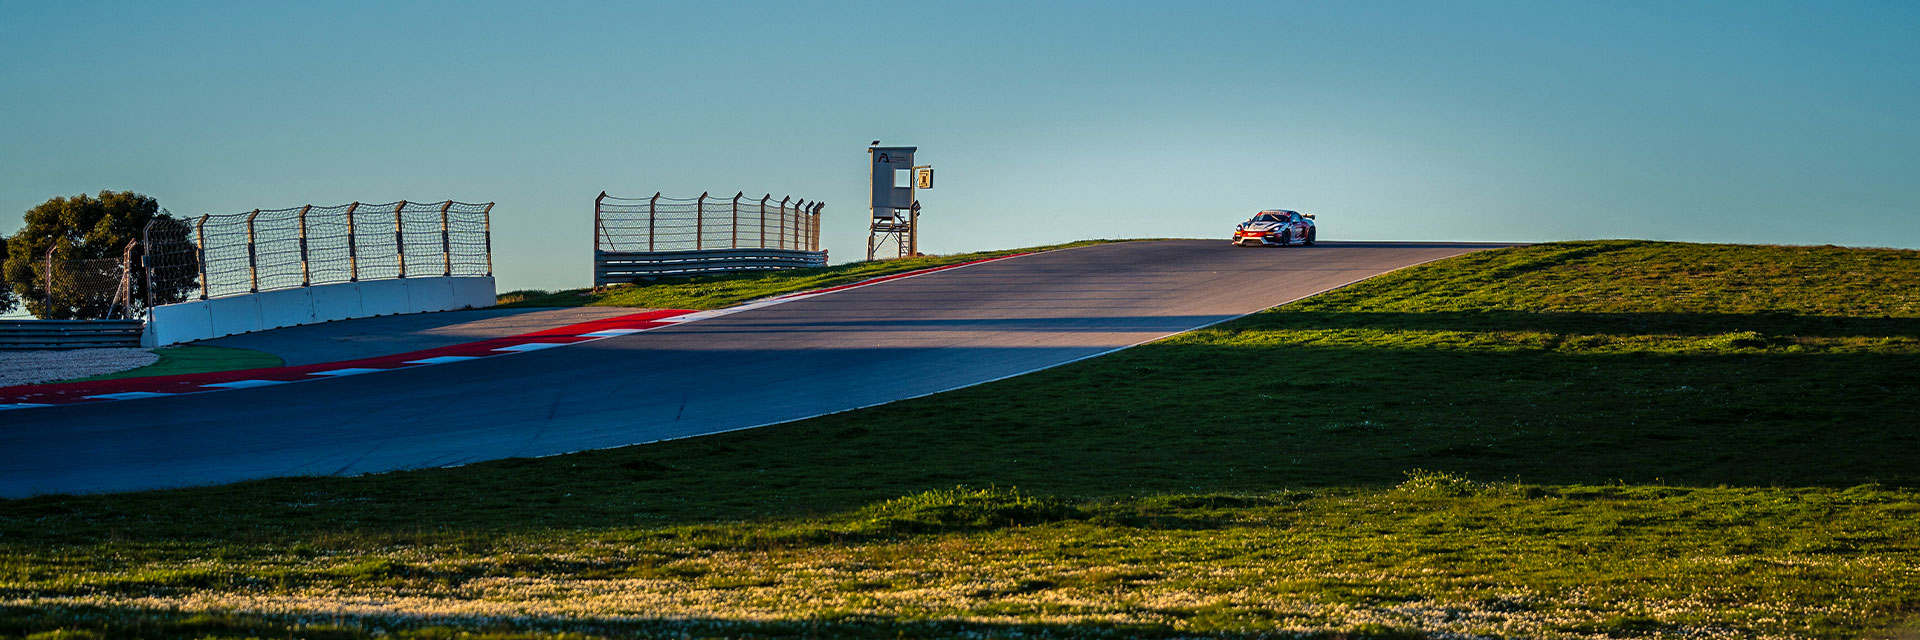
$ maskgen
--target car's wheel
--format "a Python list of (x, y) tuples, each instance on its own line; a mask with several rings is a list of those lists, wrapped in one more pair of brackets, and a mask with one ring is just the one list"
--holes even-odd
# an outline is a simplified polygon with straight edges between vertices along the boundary
[(1278, 241), (1279, 245), (1284, 246), (1291, 244), (1291, 233), (1289, 229), (1285, 231), (1282, 231)]
[(1313, 228), (1309, 228), (1303, 243), (1310, 246), (1315, 244), (1316, 239), (1317, 229)]

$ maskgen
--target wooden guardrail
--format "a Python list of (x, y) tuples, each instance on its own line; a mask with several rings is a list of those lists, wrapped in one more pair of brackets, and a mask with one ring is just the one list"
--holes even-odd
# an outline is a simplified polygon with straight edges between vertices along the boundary
[(788, 269), (827, 266), (827, 251), (752, 248), (748, 249), (720, 249), (696, 251), (638, 252), (618, 252), (599, 250), (595, 251), (595, 286), (629, 283), (639, 278), (739, 271)]
[(142, 319), (126, 320), (0, 320), (0, 349), (61, 349), (115, 347), (139, 347), (144, 327)]

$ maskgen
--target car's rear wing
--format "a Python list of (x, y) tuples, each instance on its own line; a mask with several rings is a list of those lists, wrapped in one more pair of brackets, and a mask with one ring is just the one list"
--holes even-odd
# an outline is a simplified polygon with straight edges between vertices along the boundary
[(1302, 213), (1302, 217), (1309, 219), (1315, 219), (1315, 214), (1308, 214)]

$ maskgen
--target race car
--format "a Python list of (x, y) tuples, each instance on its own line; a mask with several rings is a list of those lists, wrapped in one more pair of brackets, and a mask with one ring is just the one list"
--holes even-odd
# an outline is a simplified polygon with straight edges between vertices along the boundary
[(1297, 243), (1312, 246), (1316, 240), (1316, 224), (1313, 215), (1276, 209), (1260, 211), (1250, 219), (1238, 225), (1233, 236), (1233, 243), (1238, 246), (1284, 246)]

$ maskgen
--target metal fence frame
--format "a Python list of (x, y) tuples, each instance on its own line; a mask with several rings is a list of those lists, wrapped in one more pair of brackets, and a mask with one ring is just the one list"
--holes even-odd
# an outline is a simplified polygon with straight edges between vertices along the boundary
[[(379, 204), (354, 203), (322, 207), (313, 205), (221, 215), (208, 214), (182, 220), (154, 221), (144, 228), (141, 242), (150, 252), (143, 262), (149, 297), (155, 289), (154, 278), (194, 279), (199, 300), (326, 284), (423, 276), (492, 276), (491, 211), (495, 203), (417, 202), (403, 201)], [(185, 235), (181, 238), (162, 238), (161, 244), (174, 249), (156, 252), (155, 233)], [(408, 265), (408, 248), (424, 259)], [(244, 271), (244, 278), (215, 276)], [(191, 251), (191, 259), (179, 254), (169, 261), (168, 255)], [(418, 268), (437, 268), (437, 272), (419, 273)], [(374, 230), (362, 230), (372, 222)]]
[(669, 198), (658, 192), (647, 198), (620, 198), (602, 191), (594, 200), (595, 287), (630, 282), (635, 278), (749, 270), (788, 269), (826, 265), (826, 252), (820, 249), (820, 220), (825, 204), (786, 196), (776, 202), (769, 193), (754, 201), (740, 191), (730, 198), (704, 193), (694, 198)]

